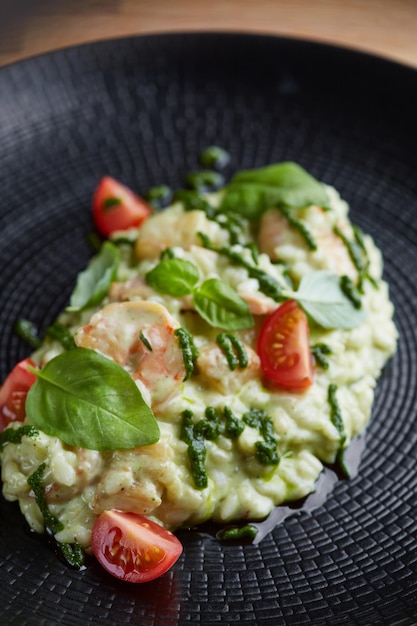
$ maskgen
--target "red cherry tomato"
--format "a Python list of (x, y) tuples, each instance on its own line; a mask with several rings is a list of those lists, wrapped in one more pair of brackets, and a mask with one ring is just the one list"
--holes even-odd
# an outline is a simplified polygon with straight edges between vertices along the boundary
[(106, 237), (112, 234), (114, 231), (127, 229), (133, 227), (137, 227), (148, 218), (152, 211), (151, 206), (127, 187), (110, 177), (104, 177), (99, 183), (95, 191), (93, 198), (93, 217), (97, 230)]
[(30, 358), (26, 358), (17, 364), (6, 379), (0, 389), (0, 432), (2, 432), (11, 421), (23, 421), (26, 415), (25, 410), (25, 404), (27, 393), (36, 380), (36, 375), (32, 372), (28, 370), (27, 366), (36, 367), (34, 362)]
[(170, 569), (182, 553), (182, 545), (175, 535), (158, 524), (139, 514), (118, 511), (113, 509), (102, 513), (95, 523), (92, 533), (92, 549), (99, 562), (109, 573), (122, 580), (135, 583), (150, 581), (160, 576)]
[(261, 328), (258, 340), (258, 353), (260, 357), (262, 371), (269, 380), (278, 385), (289, 389), (304, 390), (313, 384), (313, 361), (308, 341), (309, 331), (306, 315), (298, 306), (294, 300), (289, 300), (283, 304), (267, 318)]

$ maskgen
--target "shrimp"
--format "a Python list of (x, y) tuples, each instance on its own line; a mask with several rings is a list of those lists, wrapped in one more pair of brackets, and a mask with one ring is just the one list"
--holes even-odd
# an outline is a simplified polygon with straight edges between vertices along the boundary
[(248, 305), (250, 312), (254, 315), (267, 315), (275, 311), (279, 304), (276, 301), (259, 291), (253, 291), (249, 290), (243, 286), (238, 286), (238, 294)]
[(155, 412), (159, 404), (180, 392), (185, 373), (183, 354), (174, 332), (180, 325), (161, 304), (149, 301), (129, 301), (109, 304), (93, 315), (89, 323), (75, 331), (75, 342), (77, 346), (93, 349), (112, 359), (126, 369), (135, 381), (144, 386), (149, 392), (151, 405)]
[(156, 293), (149, 285), (148, 285), (143, 277), (137, 276), (125, 282), (112, 282), (109, 292), (109, 298), (111, 302), (120, 302), (132, 300), (145, 300)]
[(174, 207), (152, 217), (143, 223), (139, 231), (135, 249), (136, 254), (139, 259), (158, 259), (162, 251), (169, 247), (179, 246), (187, 250), (193, 245), (202, 245), (198, 232), (203, 232), (215, 243), (221, 245), (227, 242), (227, 233), (215, 222), (207, 218), (204, 212), (196, 210), (185, 212), (180, 205), (174, 205)]
[(150, 446), (142, 446), (139, 456), (136, 450), (126, 450), (118, 451), (113, 454), (101, 476), (96, 488), (93, 503), (93, 511), (98, 514), (107, 509), (116, 508), (141, 514), (149, 514), (162, 503), (163, 487), (161, 479), (171, 467), (172, 451), (163, 439)]
[(244, 384), (250, 380), (260, 376), (260, 360), (256, 352), (248, 345), (244, 345), (248, 358), (248, 365), (243, 369), (237, 368), (232, 371), (229, 366), (222, 350), (215, 344), (209, 343), (200, 350), (197, 360), (197, 366), (200, 380), (209, 388), (213, 388), (223, 394), (229, 394), (237, 392)]
[[(312, 206), (303, 211), (302, 221), (305, 223), (317, 245), (317, 250), (313, 251), (309, 250), (303, 237), (298, 230), (290, 226), (284, 216), (277, 209), (271, 209), (265, 212), (261, 219), (258, 237), (259, 246), (261, 251), (269, 255), (272, 260), (279, 260), (291, 262), (297, 273), (297, 268), (304, 262), (316, 269), (326, 269), (341, 275), (347, 275), (353, 279), (357, 279), (357, 271), (350, 257), (346, 246), (341, 239), (334, 232), (334, 221), (330, 214), (317, 206)], [(344, 233), (346, 230), (346, 223), (340, 219), (337, 225)]]

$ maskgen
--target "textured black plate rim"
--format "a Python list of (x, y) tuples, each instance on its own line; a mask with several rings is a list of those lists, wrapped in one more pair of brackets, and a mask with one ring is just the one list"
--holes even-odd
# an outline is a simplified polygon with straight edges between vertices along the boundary
[[(215, 559), (219, 559), (225, 569), (221, 573), (222, 585), (229, 589), (233, 580), (245, 588), (247, 596), (225, 606), (234, 611), (230, 616), (231, 621), (236, 621), (237, 617), (249, 623), (270, 623), (274, 616), (274, 606), (271, 593), (278, 587), (286, 593), (296, 593), (302, 601), (303, 594), (315, 592), (317, 601), (317, 620), (325, 606), (332, 607), (332, 611), (337, 615), (337, 606), (340, 599), (337, 589), (332, 589), (332, 585), (338, 585), (337, 571), (332, 578), (331, 570), (328, 570), (327, 593), (323, 593), (322, 581), (318, 578), (315, 586), (311, 569), (312, 565), (325, 567), (331, 553), (331, 545), (324, 543), (316, 556), (313, 551), (318, 549), (313, 542), (309, 547), (304, 543), (300, 562), (292, 562), (292, 580), (286, 579), (281, 570), (284, 561), (276, 562), (276, 555), (273, 550), (272, 540), (266, 540), (263, 550), (263, 558), (265, 565), (265, 577), (260, 581), (260, 570), (251, 566), (250, 559), (260, 559), (257, 551), (252, 549), (232, 551), (228, 549), (222, 551), (213, 545), (209, 539), (196, 537), (188, 547), (188, 553), (178, 571), (169, 576), (166, 580), (154, 585), (155, 594), (164, 591), (173, 602), (173, 611), (165, 616), (166, 623), (180, 623), (180, 619), (184, 619), (184, 623), (189, 622), (191, 616), (196, 616), (195, 608), (201, 600), (201, 611), (205, 606), (203, 587), (204, 582), (216, 586), (216, 566)], [(399, 83), (407, 79), (414, 83), (414, 94), (417, 74), (415, 70), (392, 60), (384, 59), (371, 54), (318, 42), (247, 33), (238, 33), (216, 32), (198, 33), (193, 31), (188, 33), (157, 33), (140, 37), (125, 37), (112, 40), (82, 44), (73, 48), (50, 52), (0, 68), (0, 81), (4, 75), (29, 67), (46, 64), (61, 56), (84, 53), (88, 49), (107, 49), (113, 45), (127, 47), (140, 40), (155, 41), (159, 39), (183, 41), (194, 39), (199, 36), (206, 40), (213, 39), (227, 41), (232, 38), (241, 44), (245, 41), (258, 42), (267, 41), (281, 43), (287, 46), (304, 50), (306, 55), (308, 50), (319, 51), (321, 55), (331, 54), (366, 62), (377, 67), (382, 75), (385, 70), (401, 74)], [(387, 545), (391, 545), (392, 553), (396, 556), (402, 570), (404, 582), (402, 587), (396, 572), (392, 556), (387, 552), (386, 558), (387, 568), (383, 585), (387, 578), (387, 572), (397, 586), (402, 599), (404, 612), (395, 614), (395, 607), (392, 607), (393, 595), (387, 597), (386, 607), (381, 599), (377, 583), (373, 590), (375, 602), (378, 603), (379, 611), (385, 611), (384, 623), (390, 623), (389, 614), (399, 623), (398, 618), (406, 619), (406, 615), (411, 616), (409, 598), (406, 590), (408, 581), (411, 594), (416, 575), (415, 560), (411, 553), (404, 559), (405, 550), (415, 551), (415, 543), (410, 543), (412, 535), (399, 535), (400, 539), (395, 540), (395, 531), (388, 544), (384, 532), (384, 525), (378, 531), (381, 542), (381, 550), (388, 550)], [(297, 536), (305, 541), (306, 528), (313, 536), (317, 535), (319, 544), (323, 539), (320, 533), (324, 527), (331, 537), (332, 514), (340, 503), (342, 494), (353, 491), (355, 480), (351, 485), (343, 484), (337, 490), (338, 497), (332, 498), (318, 513), (308, 520), (296, 518), (291, 519), (286, 526), (291, 529), (291, 540), (297, 542)], [(204, 543), (209, 549), (206, 558), (207, 571), (195, 572), (194, 589), (200, 590), (201, 598), (188, 597), (185, 603), (183, 613), (180, 605), (184, 603), (181, 593), (175, 589), (176, 577), (180, 576), (183, 584), (187, 577), (187, 563), (192, 567), (194, 552), (200, 552)], [(383, 578), (371, 561), (361, 563), (355, 562), (355, 543), (344, 546), (347, 563), (347, 572), (350, 567), (353, 580), (357, 580), (359, 589), (361, 583), (360, 578), (372, 574), (377, 581)], [(372, 595), (364, 592), (363, 598), (371, 602), (367, 608), (352, 604), (351, 623), (363, 623), (367, 615), (370, 623), (378, 623), (373, 612)], [(366, 505), (372, 510), (373, 502), (367, 500), (366, 493), (361, 493), (362, 502), (353, 504), (361, 507), (361, 511), (355, 519), (358, 525), (356, 529), (357, 537), (361, 538), (361, 528), (359, 522), (362, 519), (366, 520)], [(222, 620), (222, 604), (211, 601), (207, 605), (213, 617), (213, 622), (207, 617), (206, 624)], [(302, 609), (298, 612), (293, 606), (291, 610), (293, 615), (292, 620), (290, 610), (285, 614), (289, 623), (308, 623)], [(69, 574), (69, 579), (73, 584), (69, 586), (67, 594), (73, 592), (74, 602), (82, 602), (82, 589), (77, 586), (74, 575)], [(144, 623), (151, 623), (154, 610), (158, 610), (158, 603), (152, 606), (152, 599), (142, 617)], [(411, 339), (410, 347), (414, 339), (403, 317), (399, 317), (400, 329), (405, 337)], [(409, 395), (404, 397), (396, 410), (412, 410), (412, 399)], [(258, 598), (255, 592), (251, 595), (250, 588), (256, 578), (266, 594)], [(385, 434), (376, 432), (372, 423), (371, 434), (376, 438), (370, 441), (373, 449)], [(410, 472), (412, 460), (412, 450), (408, 449), (402, 459)], [(278, 528), (274, 534), (276, 540), (284, 539), (287, 543), (290, 537), (284, 532), (284, 528)], [(403, 269), (398, 264), (394, 263), (387, 268), (388, 278)], [(411, 307), (405, 304), (397, 293), (397, 302), (400, 312), (402, 307), (410, 315)], [(394, 373), (393, 384), (402, 385), (397, 365), (393, 365)], [(376, 471), (383, 482), (387, 460), (385, 460), (385, 469), (383, 463), (377, 465)], [(303, 575), (310, 576), (312, 584), (310, 589), (303, 589)], [(383, 389), (377, 395), (377, 404), (382, 406), (386, 395)], [(358, 479), (368, 483), (372, 489), (376, 486), (370, 481), (369, 472)], [(394, 511), (390, 511), (393, 515), (384, 521), (395, 529)], [(57, 618), (56, 613), (50, 613), (50, 622), (45, 618), (41, 623), (54, 623)], [(93, 575), (87, 574), (87, 579), (92, 587), (97, 584)], [(7, 571), (13, 571), (13, 558), (9, 554), (7, 563), (12, 567), (6, 567)], [(122, 587), (117, 587), (119, 606), (124, 593)], [(247, 572), (238, 573), (237, 567), (239, 563), (243, 567), (246, 562)], [(275, 605), (275, 617), (279, 617), (282, 606)], [(107, 591), (114, 596), (114, 586), (110, 582)], [(362, 615), (362, 622), (356, 622), (353, 613)], [(131, 610), (127, 593), (126, 598), (126, 608), (129, 614)], [(387, 226), (395, 211), (391, 211), (386, 219)], [(408, 508), (404, 515), (412, 517), (412, 509)], [(388, 460), (388, 468), (392, 470), (394, 461)], [(350, 615), (344, 614), (343, 623), (347, 623)], [(258, 606), (263, 601), (265, 605), (264, 613)], [(364, 216), (363, 221), (371, 223), (371, 218)], [(128, 619), (127, 614), (120, 621), (129, 623)], [(322, 623), (341, 623), (335, 619)], [(412, 231), (406, 234), (413, 243)], [(289, 548), (285, 547), (282, 552), (282, 559)], [(11, 619), (12, 612), (8, 612), (4, 615)], [(409, 225), (404, 219), (405, 231)], [(64, 584), (62, 590), (64, 596), (66, 592)], [(86, 618), (89, 611), (84, 607)], [(5, 570), (3, 563), (0, 574)], [(412, 360), (412, 354), (410, 354), (408, 363)], [(217, 591), (221, 595), (221, 585)], [(19, 581), (15, 579), (14, 584), (18, 585)], [(390, 245), (386, 237), (385, 244)], [(49, 580), (46, 572), (45, 581)], [(415, 310), (410, 317), (415, 316)], [(19, 556), (24, 560), (24, 554)], [(405, 275), (403, 281), (406, 286)], [(352, 528), (353, 535), (356, 528)], [(382, 500), (385, 494), (381, 493)], [(88, 616), (93, 620), (92, 614)], [(101, 609), (105, 608), (101, 603)], [(310, 618), (314, 613), (310, 612)], [(383, 240), (383, 235), (379, 233)], [(342, 532), (339, 527), (338, 532)]]

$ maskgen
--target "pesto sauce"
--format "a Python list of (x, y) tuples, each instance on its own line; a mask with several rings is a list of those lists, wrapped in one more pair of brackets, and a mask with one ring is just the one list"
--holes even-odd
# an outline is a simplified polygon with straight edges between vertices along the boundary
[(0, 435), (0, 448), (9, 443), (16, 444), (20, 444), (22, 440), (23, 436), (27, 436), (34, 437), (39, 435), (39, 430), (31, 425), (24, 425), (17, 429), (12, 428), (8, 428), (3, 431)]
[(201, 153), (199, 158), (200, 164), (205, 168), (218, 168), (220, 169), (226, 166), (230, 160), (230, 155), (227, 151), (220, 147), (216, 146), (210, 146)]
[(277, 208), (283, 217), (288, 221), (289, 225), (299, 232), (303, 238), (307, 246), (311, 251), (317, 251), (317, 246), (316, 242), (311, 233), (304, 223), (293, 216), (290, 209), (282, 205)]
[(186, 177), (186, 184), (193, 189), (197, 191), (201, 192), (218, 189), (223, 186), (225, 181), (223, 176), (219, 173), (208, 170), (200, 170), (202, 171), (192, 172)]
[(236, 417), (230, 408), (226, 406), (223, 410), (223, 414), (225, 422), (224, 429), (224, 435), (231, 439), (235, 439), (239, 437), (242, 433), (244, 429), (244, 425), (241, 420)]
[(191, 333), (187, 330), (183, 328), (179, 328), (174, 331), (175, 336), (178, 338), (180, 346), (183, 356), (183, 360), (186, 373), (184, 379), (184, 381), (188, 380), (194, 370), (195, 365), (195, 361), (198, 355), (198, 352), (193, 340)]
[(35, 349), (39, 348), (42, 342), (38, 336), (38, 332), (35, 325), (29, 320), (23, 318), (16, 321), (14, 326), (14, 330), (17, 335), (22, 339), (31, 347)]
[(316, 362), (319, 366), (326, 370), (329, 368), (329, 361), (327, 358), (328, 355), (332, 354), (332, 351), (329, 345), (323, 343), (319, 343), (311, 347), (311, 351)]
[(220, 417), (219, 411), (213, 407), (207, 407), (205, 411), (205, 419), (201, 419), (196, 423), (195, 428), (196, 432), (202, 435), (206, 440), (214, 441), (218, 439), (221, 430)]
[(194, 190), (180, 190), (175, 193), (174, 199), (182, 202), (186, 211), (198, 210), (204, 212), (208, 219), (215, 222), (229, 233), (230, 243), (232, 245), (240, 242), (244, 221), (242, 216), (232, 212), (225, 214), (213, 207), (208, 201), (201, 197), (198, 191)]
[(344, 424), (340, 407), (337, 397), (337, 384), (330, 384), (328, 388), (328, 402), (330, 406), (330, 418), (332, 423), (336, 428), (339, 434), (339, 448), (336, 457), (336, 461), (339, 465), (343, 473), (347, 478), (351, 475), (346, 465), (344, 456), (346, 441), (346, 435), (344, 427)]
[(247, 262), (241, 254), (226, 247), (219, 247), (212, 245), (208, 237), (203, 233), (199, 232), (198, 234), (202, 241), (203, 247), (216, 252), (227, 257), (236, 264), (245, 268), (248, 272), (249, 277), (258, 279), (260, 291), (269, 297), (278, 302), (282, 301), (282, 287), (278, 281), (261, 269)]
[(191, 468), (191, 472), (195, 486), (199, 489), (205, 489), (208, 485), (208, 479), (205, 467), (206, 448), (202, 434), (197, 432), (193, 419), (193, 413), (189, 410), (185, 410), (182, 414), (181, 438), (188, 445), (188, 456)]
[(73, 336), (68, 328), (59, 322), (54, 322), (52, 325), (48, 326), (45, 332), (45, 336), (51, 339), (57, 340), (62, 346), (66, 350), (71, 350), (77, 347), (74, 340)]
[(361, 245), (357, 241), (353, 241), (349, 240), (343, 232), (336, 226), (334, 228), (334, 232), (342, 241), (346, 247), (353, 264), (360, 275), (364, 272), (365, 268), (365, 263), (363, 257)]
[(159, 185), (151, 188), (144, 194), (144, 198), (147, 200), (151, 207), (157, 210), (163, 208), (169, 204), (173, 196), (172, 190), (169, 186), (165, 185)]
[[(65, 528), (62, 522), (51, 513), (45, 498), (45, 489), (43, 481), (43, 477), (46, 469), (46, 463), (42, 463), (33, 474), (28, 477), (27, 481), (33, 492), (38, 506), (44, 520), (46, 533), (50, 535), (54, 535)], [(59, 553), (68, 564), (76, 569), (80, 569), (84, 562), (84, 551), (78, 543), (69, 544), (56, 541), (56, 546)]]
[(45, 490), (43, 481), (43, 477), (46, 469), (46, 463), (42, 463), (33, 474), (28, 477), (27, 481), (34, 494), (36, 502), (45, 522), (46, 527), (54, 534), (64, 529), (63, 524), (51, 513), (47, 504), (45, 496)]
[(254, 526), (250, 524), (246, 524), (248, 525), (237, 527), (232, 527), (219, 531), (218, 536), (220, 540), (227, 541), (240, 541), (244, 540), (249, 541), (253, 541), (258, 533), (258, 529)]
[(255, 445), (256, 451), (255, 456), (260, 463), (264, 465), (268, 465), (270, 464), (277, 465), (279, 462), (279, 456), (277, 448), (277, 442), (271, 418), (262, 410), (252, 408), (242, 416), (243, 421), (252, 428), (257, 428), (264, 439), (256, 442)]
[(234, 335), (229, 333), (219, 333), (216, 338), (217, 345), (222, 349), (228, 363), (229, 368), (233, 371), (238, 367), (242, 369), (246, 368), (248, 364), (248, 358), (246, 350), (243, 343)]
[(342, 275), (340, 278), (340, 288), (356, 309), (362, 309), (362, 303), (361, 296), (359, 292), (358, 288), (356, 288), (353, 282), (348, 275)]

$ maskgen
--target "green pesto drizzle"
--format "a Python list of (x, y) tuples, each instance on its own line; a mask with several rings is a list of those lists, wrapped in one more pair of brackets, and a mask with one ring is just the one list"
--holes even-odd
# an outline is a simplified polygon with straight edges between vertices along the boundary
[(319, 343), (311, 347), (311, 350), (317, 364), (321, 367), (326, 370), (329, 368), (329, 361), (326, 357), (332, 353), (331, 347), (323, 343)]
[(22, 339), (31, 347), (35, 349), (39, 347), (42, 343), (38, 336), (38, 333), (35, 325), (30, 320), (22, 319), (17, 320), (14, 326), (14, 330), (18, 336)]
[(174, 201), (178, 201), (182, 202), (186, 211), (191, 211), (196, 210), (203, 211), (206, 215), (208, 219), (214, 220), (217, 214), (217, 212), (215, 208), (211, 206), (209, 202), (203, 198), (194, 190), (177, 190), (174, 195)]
[(232, 212), (225, 214), (220, 212), (215, 208), (206, 200), (199, 195), (198, 191), (194, 190), (179, 190), (175, 193), (174, 200), (182, 202), (186, 211), (198, 210), (203, 211), (208, 219), (217, 223), (224, 229), (228, 231), (231, 245), (233, 245), (240, 242), (241, 233), (243, 228), (244, 220), (240, 215)]
[(150, 188), (143, 196), (154, 209), (158, 209), (168, 205), (172, 198), (173, 194), (172, 190), (169, 186), (165, 185), (159, 185)]
[(212, 245), (208, 237), (203, 233), (199, 232), (198, 234), (202, 241), (203, 247), (212, 250), (229, 258), (233, 262), (247, 269), (249, 277), (258, 279), (259, 290), (276, 301), (281, 301), (282, 286), (280, 284), (276, 279), (259, 268), (252, 265), (245, 260), (241, 254), (226, 247), (219, 247)]
[(247, 525), (239, 527), (233, 527), (222, 530), (218, 533), (219, 539), (226, 541), (235, 541), (242, 540), (253, 541), (257, 535), (258, 531), (256, 527), (248, 523)]
[(342, 241), (346, 247), (348, 251), (350, 257), (355, 267), (360, 275), (364, 272), (365, 268), (364, 260), (362, 254), (362, 247), (356, 240), (354, 241), (349, 240), (347, 236), (336, 226), (334, 228), (334, 232)]
[(340, 278), (340, 288), (356, 309), (362, 309), (362, 303), (361, 296), (358, 289), (353, 282), (350, 277), (346, 275), (342, 275)]
[(169, 259), (173, 259), (175, 258), (175, 254), (172, 248), (173, 247), (166, 247), (161, 253), (160, 257), (160, 261), (166, 260)]
[(282, 205), (276, 208), (283, 216), (288, 222), (290, 226), (299, 232), (305, 241), (306, 244), (311, 251), (317, 250), (317, 246), (316, 242), (311, 233), (304, 223), (293, 216), (290, 209)]
[(340, 407), (337, 397), (337, 384), (330, 384), (328, 388), (328, 402), (330, 406), (330, 420), (337, 430), (339, 434), (339, 448), (336, 457), (336, 461), (339, 465), (343, 473), (347, 477), (349, 477), (350, 473), (346, 465), (344, 457), (344, 453), (346, 441), (346, 435), (344, 427), (344, 424)]
[[(45, 329), (45, 337), (59, 342), (66, 351), (76, 347), (73, 336), (68, 328), (61, 323), (56, 321)], [(31, 321), (24, 319), (19, 319), (16, 323), (14, 328), (15, 332), (33, 348), (38, 348), (42, 345), (42, 341), (38, 337), (36, 327)]]
[(199, 158), (201, 165), (205, 168), (218, 168), (220, 169), (226, 166), (230, 159), (230, 156), (228, 152), (222, 148), (217, 146), (209, 146), (202, 152)]
[(186, 372), (184, 379), (184, 381), (188, 380), (192, 373), (195, 365), (195, 361), (198, 355), (198, 352), (193, 340), (191, 333), (187, 330), (183, 328), (179, 328), (174, 331), (175, 336), (178, 338), (181, 350), (182, 350), (184, 365)]
[(217, 189), (224, 185), (225, 180), (223, 176), (219, 173), (208, 170), (200, 170), (202, 171), (191, 172), (186, 178), (186, 184), (193, 189), (201, 192), (205, 191), (209, 189)]
[(68, 328), (59, 322), (55, 322), (46, 328), (45, 335), (47, 337), (58, 341), (62, 346), (66, 350), (71, 350), (77, 347), (74, 340), (73, 336)]
[(109, 196), (105, 200), (103, 204), (103, 210), (106, 211), (113, 209), (116, 206), (120, 205), (122, 202), (121, 198)]
[(238, 367), (242, 370), (248, 366), (248, 356), (244, 345), (235, 335), (228, 333), (221, 333), (216, 336), (216, 341), (218, 345), (222, 350), (225, 356), (229, 366), (232, 371)]
[(252, 409), (244, 414), (242, 419), (245, 423), (253, 428), (257, 428), (264, 439), (255, 443), (256, 450), (255, 455), (257, 459), (261, 464), (266, 465), (270, 464), (277, 465), (279, 462), (279, 456), (277, 448), (277, 442), (271, 418), (262, 410), (252, 408)]
[(231, 439), (235, 439), (239, 437), (242, 433), (244, 429), (244, 425), (241, 420), (239, 420), (228, 406), (225, 406), (223, 410), (223, 414), (225, 422), (223, 434)]
[(208, 483), (208, 479), (205, 467), (206, 448), (202, 434), (198, 433), (193, 422), (193, 413), (189, 410), (185, 410), (182, 415), (181, 439), (187, 444), (188, 448), (187, 450), (193, 479), (195, 486), (199, 489), (203, 489), (207, 487)]
[(152, 346), (150, 342), (146, 336), (144, 334), (142, 330), (139, 335), (139, 337), (142, 342), (149, 351), (152, 352), (153, 350)]
[(359, 277), (359, 281), (358, 288), (361, 289), (363, 288), (363, 281), (365, 278), (372, 284), (375, 289), (379, 289), (378, 282), (369, 274), (369, 270), (370, 262), (367, 249), (365, 243), (364, 236), (362, 230), (358, 226), (354, 225), (352, 227), (356, 243), (357, 243), (362, 251), (364, 259), (364, 264), (365, 268), (363, 274)]
[[(32, 475), (28, 477), (27, 481), (35, 496), (36, 501), (44, 520), (46, 531), (54, 535), (60, 531), (63, 530), (64, 526), (61, 521), (54, 516), (51, 512), (46, 501), (43, 480), (46, 467), (46, 463), (42, 463)], [(68, 544), (56, 541), (58, 551), (69, 565), (78, 569), (81, 568), (84, 562), (84, 553), (80, 545), (76, 543)]]
[(8, 428), (3, 431), (0, 435), (0, 448), (9, 443), (16, 444), (20, 444), (22, 440), (23, 436), (35, 437), (39, 435), (39, 431), (34, 426), (30, 425), (25, 425), (21, 427), (16, 429), (12, 428)]
[(64, 527), (61, 521), (56, 518), (50, 511), (45, 498), (45, 490), (43, 482), (43, 478), (46, 468), (46, 463), (42, 463), (33, 474), (28, 477), (27, 481), (35, 496), (35, 499), (38, 506), (43, 517), (46, 527), (54, 534), (64, 529)]
[(58, 549), (67, 563), (73, 568), (80, 569), (84, 563), (85, 556), (82, 548), (80, 544), (76, 543), (71, 544), (67, 543), (57, 542)]
[(195, 431), (200, 434), (206, 439), (212, 441), (217, 440), (220, 434), (221, 430), (220, 416), (219, 412), (216, 408), (212, 407), (207, 407), (205, 411), (205, 419), (200, 419), (195, 425)]

